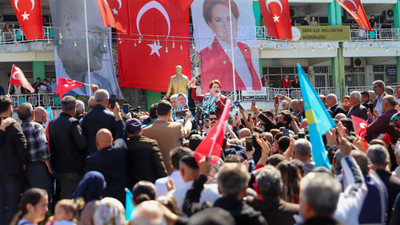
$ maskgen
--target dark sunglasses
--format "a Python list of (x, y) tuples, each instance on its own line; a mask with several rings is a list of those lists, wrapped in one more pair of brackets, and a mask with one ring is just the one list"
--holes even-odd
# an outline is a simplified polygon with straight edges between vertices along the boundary
[(210, 121), (217, 121), (217, 118), (209, 118)]

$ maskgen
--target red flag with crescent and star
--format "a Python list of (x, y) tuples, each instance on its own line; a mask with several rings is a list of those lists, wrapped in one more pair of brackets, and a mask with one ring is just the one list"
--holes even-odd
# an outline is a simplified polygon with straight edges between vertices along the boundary
[(336, 0), (338, 4), (346, 10), (355, 20), (360, 27), (361, 28), (368, 29), (366, 30), (372, 31), (372, 28), (369, 22), (363, 7), (361, 0)]
[(129, 33), (129, 23), (128, 4), (129, 0), (97, 0), (97, 2), (102, 19), (103, 23), (105, 27), (113, 27), (119, 31), (125, 33)]
[(191, 1), (185, 0), (138, 0), (133, 4), (129, 4), (130, 29), (131, 35), (121, 34), (118, 37), (118, 59), (119, 81), (120, 87), (126, 87), (143, 89), (155, 91), (166, 92), (168, 87), (170, 77), (175, 74), (175, 69), (176, 65), (181, 65), (183, 69), (182, 73), (191, 79), (191, 70), (189, 40), (189, 8)]
[(15, 12), (15, 13), (22, 28), (23, 32), (28, 40), (35, 39), (43, 39), (43, 32), (42, 11), (41, 0), (10, 0)]
[(365, 149), (368, 150), (368, 143), (365, 139), (366, 133), (368, 127), (368, 123), (364, 119), (357, 117), (353, 115), (352, 116), (354, 130), (357, 135), (361, 137), (361, 141), (363, 141)]
[(225, 107), (221, 116), (213, 127), (208, 133), (204, 139), (196, 149), (194, 153), (195, 153), (195, 159), (197, 163), (200, 161), (203, 156), (207, 156), (211, 158), (210, 164), (213, 164), (217, 162), (220, 157), (221, 159), (222, 147), (224, 138), (229, 118), (230, 106), (230, 101), (228, 100), (225, 105)]
[(73, 89), (78, 88), (83, 85), (85, 84), (83, 83), (78, 81), (65, 78), (59, 78), (57, 84), (56, 91), (55, 89), (54, 93), (59, 93), (59, 97), (61, 98), (69, 91)]
[(278, 39), (283, 39), (287, 38), (289, 39), (293, 39), (291, 23), (290, 16), (289, 5), (288, 0), (259, 0), (260, 9), (264, 18), (265, 24), (267, 28), (268, 36), (271, 37), (275, 37)]
[(31, 85), (27, 80), (24, 74), (20, 68), (14, 65), (12, 67), (11, 73), (9, 86), (12, 85), (16, 86), (20, 86), (28, 90), (32, 93), (36, 92), (35, 91), (33, 87)]

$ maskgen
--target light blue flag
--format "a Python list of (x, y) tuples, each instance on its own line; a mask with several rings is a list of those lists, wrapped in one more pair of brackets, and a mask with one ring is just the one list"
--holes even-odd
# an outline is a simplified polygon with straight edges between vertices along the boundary
[(54, 113), (51, 108), (52, 107), (48, 107), (47, 109), (46, 107), (46, 112), (49, 120), (51, 121), (55, 119), (54, 114)]
[(299, 64), (297, 64), (298, 71), (300, 84), (304, 107), (306, 117), (308, 126), (310, 139), (312, 146), (312, 157), (316, 165), (316, 167), (323, 166), (331, 170), (331, 168), (325, 147), (323, 143), (322, 136), (329, 130), (333, 128), (335, 124), (331, 116), (322, 102), (313, 86), (311, 84), (303, 70)]
[(125, 214), (126, 220), (127, 221), (129, 221), (131, 218), (132, 212), (133, 212), (135, 207), (134, 206), (132, 200), (133, 196), (131, 192), (128, 188), (125, 188), (126, 195), (125, 210), (126, 216)]

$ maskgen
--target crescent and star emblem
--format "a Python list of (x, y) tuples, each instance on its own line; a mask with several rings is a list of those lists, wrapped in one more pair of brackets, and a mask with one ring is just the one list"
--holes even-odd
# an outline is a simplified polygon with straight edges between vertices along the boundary
[(355, 14), (358, 8), (357, 5), (354, 0), (341, 0), (342, 3), (345, 3), (347, 1), (353, 4), (354, 6), (354, 10), (350, 10)]
[[(273, 3), (277, 3), (280, 7), (281, 10), (280, 15), (283, 11), (283, 6), (280, 0), (267, 0), (266, 2), (266, 6), (267, 10), (271, 13), (270, 9), (269, 8), (269, 4)], [(280, 16), (277, 16), (275, 13), (274, 17), (272, 17), (275, 23), (276, 22), (280, 22), (279, 20)]]
[[(118, 10), (115, 8), (112, 9), (113, 13), (114, 14), (118, 15), (118, 11), (120, 8), (121, 10), (122, 4), (121, 0), (117, 0), (119, 5), (119, 6)], [(104, 0), (104, 2), (108, 5), (109, 5), (107, 1), (108, 0)]]
[[(17, 80), (19, 80), (19, 75), (20, 73), (21, 75), (21, 71), (17, 69), (16, 70), (12, 75), (12, 79)], [(16, 76), (17, 74), (18, 76)]]
[(359, 126), (364, 129), (369, 126), (365, 123), (360, 123)]
[[(29, 16), (31, 15), (26, 13), (28, 12), (24, 11), (24, 15), (23, 13), (22, 15), (24, 22), (25, 20), (29, 20)], [(14, 0), (14, 4), (16, 9), (18, 10), (16, 11), (20, 11), (18, 5), (19, 0)], [(33, 12), (33, 10), (35, 7), (35, 0), (30, 0), (32, 4), (31, 12), (32, 10)]]
[[(140, 30), (140, 21), (143, 15), (149, 10), (154, 8), (155, 9), (162, 13), (162, 14), (166, 20), (168, 25), (168, 33), (166, 39), (167, 40), (169, 36), (171, 29), (171, 24), (169, 16), (165, 8), (158, 2), (153, 0), (145, 4), (139, 11), (137, 15), (136, 22), (137, 29), (140, 36), (143, 37)], [(155, 40), (153, 44), (149, 44), (147, 45), (151, 48), (151, 52), (150, 55), (152, 55), (155, 53), (160, 57), (159, 51), (163, 46), (158, 45)]]

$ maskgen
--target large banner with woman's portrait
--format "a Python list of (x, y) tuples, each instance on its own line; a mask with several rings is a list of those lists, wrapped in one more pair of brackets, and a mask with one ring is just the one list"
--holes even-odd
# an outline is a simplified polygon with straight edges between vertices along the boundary
[[(209, 90), (208, 86), (211, 80), (219, 80), (222, 84), (222, 91), (234, 91), (234, 82), (237, 90), (260, 90), (261, 86), (259, 64), (258, 49), (256, 35), (256, 24), (253, 12), (253, 2), (244, 0), (231, 0), (231, 14), (229, 10), (229, 0), (194, 0), (191, 6), (194, 32), (195, 45), (200, 54), (201, 64), (201, 86), (204, 93)], [(232, 27), (230, 21), (230, 14), (232, 19)], [(233, 48), (231, 51), (232, 41), (233, 43)]]

